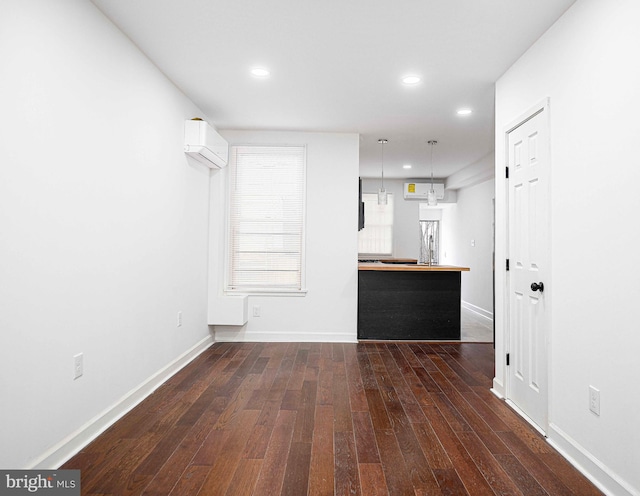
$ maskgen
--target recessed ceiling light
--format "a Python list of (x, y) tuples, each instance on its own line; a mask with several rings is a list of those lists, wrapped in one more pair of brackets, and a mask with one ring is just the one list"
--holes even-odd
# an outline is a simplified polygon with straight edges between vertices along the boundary
[(414, 75), (409, 75), (402, 77), (402, 82), (405, 84), (409, 85), (413, 85), (418, 84), (421, 80), (422, 79), (418, 76)]
[(404, 164), (403, 167), (403, 169), (410, 169), (413, 167), (409, 164)]
[(458, 115), (464, 116), (472, 114), (472, 110), (468, 108), (461, 108), (463, 109), (459, 109), (457, 112)]
[(269, 70), (266, 69), (261, 67), (257, 67), (252, 69), (251, 68), (251, 73), (254, 77), (261, 78), (265, 78), (269, 76), (270, 74)]

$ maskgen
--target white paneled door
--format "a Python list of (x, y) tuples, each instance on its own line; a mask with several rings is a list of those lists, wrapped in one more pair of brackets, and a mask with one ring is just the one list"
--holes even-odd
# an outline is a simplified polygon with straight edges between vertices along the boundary
[(549, 271), (549, 184), (550, 168), (548, 134), (548, 106), (542, 106), (508, 133), (507, 141), (508, 145), (509, 237), (509, 270), (508, 274), (509, 296), (508, 380), (507, 398), (543, 431), (547, 432), (548, 416), (547, 338), (549, 331), (549, 308), (546, 300), (550, 290)]

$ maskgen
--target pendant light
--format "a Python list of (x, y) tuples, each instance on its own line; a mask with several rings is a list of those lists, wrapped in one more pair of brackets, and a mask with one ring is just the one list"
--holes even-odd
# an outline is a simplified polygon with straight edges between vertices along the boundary
[(381, 146), (381, 187), (378, 193), (378, 205), (387, 205), (387, 193), (384, 187), (384, 145), (389, 141), (386, 139), (378, 139), (378, 142)]
[(436, 193), (434, 188), (433, 175), (433, 147), (439, 143), (435, 140), (430, 140), (427, 142), (430, 146), (431, 150), (430, 154), (431, 170), (431, 186), (427, 194), (427, 204), (430, 206), (437, 206), (437, 200)]

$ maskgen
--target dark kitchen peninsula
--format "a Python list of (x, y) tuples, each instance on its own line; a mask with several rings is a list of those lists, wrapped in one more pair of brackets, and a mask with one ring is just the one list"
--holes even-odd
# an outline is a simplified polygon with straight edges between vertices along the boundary
[(470, 270), (464, 267), (438, 265), (432, 266), (418, 264), (374, 262), (372, 263), (359, 263), (358, 320), (358, 339), (389, 340), (460, 340), (461, 272)]

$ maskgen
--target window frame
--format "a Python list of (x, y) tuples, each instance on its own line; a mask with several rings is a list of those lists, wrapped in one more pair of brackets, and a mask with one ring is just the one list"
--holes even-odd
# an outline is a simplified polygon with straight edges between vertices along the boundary
[[(305, 296), (307, 292), (306, 285), (306, 220), (307, 192), (307, 144), (255, 143), (235, 143), (229, 145), (230, 151), (227, 179), (226, 222), (225, 241), (225, 270), (224, 293), (230, 295), (291, 296)], [(243, 147), (256, 148), (301, 148), (303, 155), (303, 163), (301, 184), (302, 188), (302, 202), (300, 244), (300, 282), (299, 287), (258, 286), (252, 287), (232, 287), (232, 281), (233, 263), (232, 242), (231, 238), (233, 226), (232, 218), (233, 204), (233, 187), (232, 182), (235, 176), (235, 172), (231, 167), (236, 165), (231, 163), (235, 158), (235, 149)]]
[(390, 232), (390, 250), (388, 253), (376, 252), (360, 252), (360, 237), (367, 228), (367, 219), (372, 217), (366, 214), (366, 208), (367, 200), (368, 198), (370, 203), (377, 202), (378, 193), (363, 193), (362, 199), (365, 203), (365, 216), (364, 223), (365, 225), (363, 230), (359, 231), (358, 257), (361, 258), (379, 258), (381, 259), (393, 257), (394, 245), (394, 235), (395, 213), (395, 199), (393, 193), (387, 192), (388, 204), (391, 203), (392, 210), (391, 215), (391, 222), (389, 226)]

